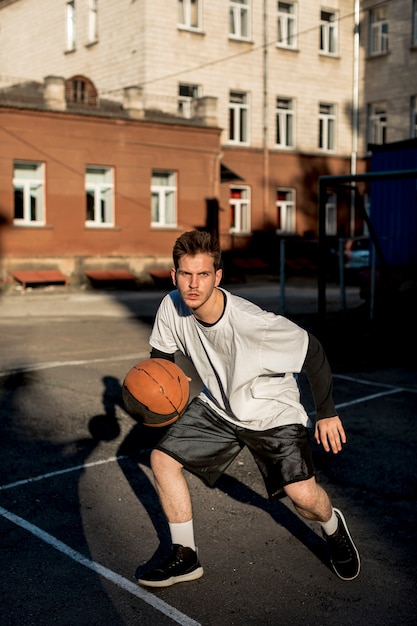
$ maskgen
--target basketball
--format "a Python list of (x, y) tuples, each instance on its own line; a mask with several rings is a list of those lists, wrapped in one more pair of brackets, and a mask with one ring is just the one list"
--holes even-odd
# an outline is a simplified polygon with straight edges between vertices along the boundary
[(171, 361), (159, 358), (152, 358), (140, 362), (133, 366), (126, 375), (122, 387), (122, 395), (124, 404), (127, 411), (131, 416), (139, 419), (144, 425), (152, 427), (162, 427), (174, 423), (184, 411), (189, 401), (190, 391), (187, 377), (180, 367)]

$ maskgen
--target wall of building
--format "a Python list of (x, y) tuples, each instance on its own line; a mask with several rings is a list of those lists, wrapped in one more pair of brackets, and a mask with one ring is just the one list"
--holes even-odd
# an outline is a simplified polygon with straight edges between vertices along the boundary
[[(179, 28), (177, 3), (157, 0), (123, 3), (113, 0), (98, 4), (98, 40), (92, 43), (87, 38), (87, 3), (76, 3), (76, 47), (71, 51), (66, 50), (65, 27), (65, 3), (54, 0), (20, 0), (0, 8), (2, 21), (2, 45), (0, 49), (0, 68), (3, 76), (40, 80), (49, 74), (70, 77), (76, 74), (83, 74), (92, 80), (102, 97), (119, 99), (123, 88), (133, 85), (141, 86), (147, 107), (157, 107), (172, 113), (177, 109), (178, 84), (182, 82), (201, 85), (201, 95), (217, 98), (218, 104), (218, 123), (224, 130), (220, 141), (227, 144), (229, 90), (248, 92), (250, 109), (250, 145), (254, 148), (264, 147), (265, 142), (271, 150), (275, 147), (275, 108), (277, 95), (294, 98), (296, 110), (296, 151), (318, 153), (318, 121), (319, 101), (335, 104), (337, 121), (335, 154), (349, 156), (352, 149), (353, 25), (353, 0), (327, 0), (326, 9), (336, 11), (340, 19), (338, 23), (338, 52), (334, 55), (319, 54), (320, 6), (310, 0), (300, 0), (297, 4), (298, 32), (296, 49), (277, 47), (277, 4), (275, 0), (251, 3), (251, 35), (248, 41), (232, 39), (229, 35), (229, 4), (223, 0), (204, 1), (201, 32), (192, 32)], [(35, 54), (28, 42), (37, 41)]]
[(386, 103), (386, 143), (391, 143), (406, 140), (414, 136), (410, 132), (411, 121), (410, 116), (410, 101), (412, 97), (417, 97), (417, 45), (412, 45), (413, 24), (412, 19), (412, 3), (408, 0), (396, 0), (382, 4), (387, 9), (388, 33), (388, 50), (378, 55), (371, 55), (369, 51), (369, 38), (370, 16), (369, 11), (375, 7), (375, 3), (370, 0), (363, 0), (362, 4), (361, 25), (361, 54), (364, 64), (365, 79), (363, 85), (363, 98), (364, 122), (362, 126), (362, 134), (366, 137), (367, 129), (366, 121), (367, 107), (374, 103)]
[[(45, 163), (45, 210), (46, 222), (44, 226), (27, 226), (13, 225), (6, 230), (3, 243), (3, 271), (49, 265), (71, 275), (89, 265), (101, 266), (122, 263), (137, 273), (148, 266), (169, 261), (173, 242), (179, 233), (204, 224), (206, 217), (206, 200), (218, 192), (220, 155), (219, 130), (214, 128), (191, 128), (185, 133), (179, 125), (155, 123), (50, 112), (0, 108), (0, 191), (2, 215), (12, 222), (14, 207), (13, 182), (13, 161), (17, 159)], [(114, 168), (114, 188), (115, 226), (86, 227), (85, 165), (101, 165)], [(176, 228), (151, 228), (151, 172), (156, 168), (176, 171), (178, 182), (178, 218)]]

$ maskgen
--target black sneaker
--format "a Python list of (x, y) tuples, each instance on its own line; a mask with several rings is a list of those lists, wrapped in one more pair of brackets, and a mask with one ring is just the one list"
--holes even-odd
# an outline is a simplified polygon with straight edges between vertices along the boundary
[(167, 587), (179, 582), (185, 582), (194, 580), (199, 578), (203, 575), (203, 571), (195, 551), (188, 547), (177, 544), (172, 545), (172, 553), (165, 563), (137, 579), (141, 585), (152, 587)]
[(360, 559), (358, 551), (355, 546), (349, 532), (343, 515), (340, 510), (335, 508), (334, 510), (338, 519), (338, 527), (336, 532), (330, 536), (323, 532), (325, 538), (329, 546), (331, 555), (331, 564), (336, 574), (343, 580), (352, 580), (357, 577), (360, 571)]

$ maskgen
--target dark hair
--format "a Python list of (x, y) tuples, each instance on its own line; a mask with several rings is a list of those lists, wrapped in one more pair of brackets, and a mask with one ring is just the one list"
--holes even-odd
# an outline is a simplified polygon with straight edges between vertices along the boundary
[(176, 241), (173, 248), (173, 259), (175, 269), (178, 269), (180, 260), (184, 255), (194, 256), (198, 254), (209, 254), (213, 259), (214, 267), (216, 271), (220, 268), (221, 262), (221, 250), (220, 245), (217, 239), (213, 238), (209, 232), (194, 230), (182, 234)]

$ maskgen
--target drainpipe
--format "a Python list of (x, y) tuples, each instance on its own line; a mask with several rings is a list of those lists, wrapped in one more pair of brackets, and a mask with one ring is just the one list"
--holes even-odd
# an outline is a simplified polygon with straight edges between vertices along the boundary
[(263, 5), (263, 37), (264, 41), (263, 52), (263, 217), (264, 225), (268, 209), (269, 175), (269, 163), (268, 140), (268, 73), (268, 62), (267, 13), (267, 0), (264, 0)]
[[(358, 145), (359, 123), (359, 57), (360, 43), (359, 39), (360, 35), (359, 31), (360, 19), (360, 0), (355, 0), (354, 9), (354, 27), (353, 50), (353, 83), (352, 106), (352, 142), (351, 165), (351, 175), (356, 175), (357, 171), (357, 155)], [(355, 191), (352, 187), (351, 195), (350, 214), (350, 236), (353, 237), (355, 233)]]

